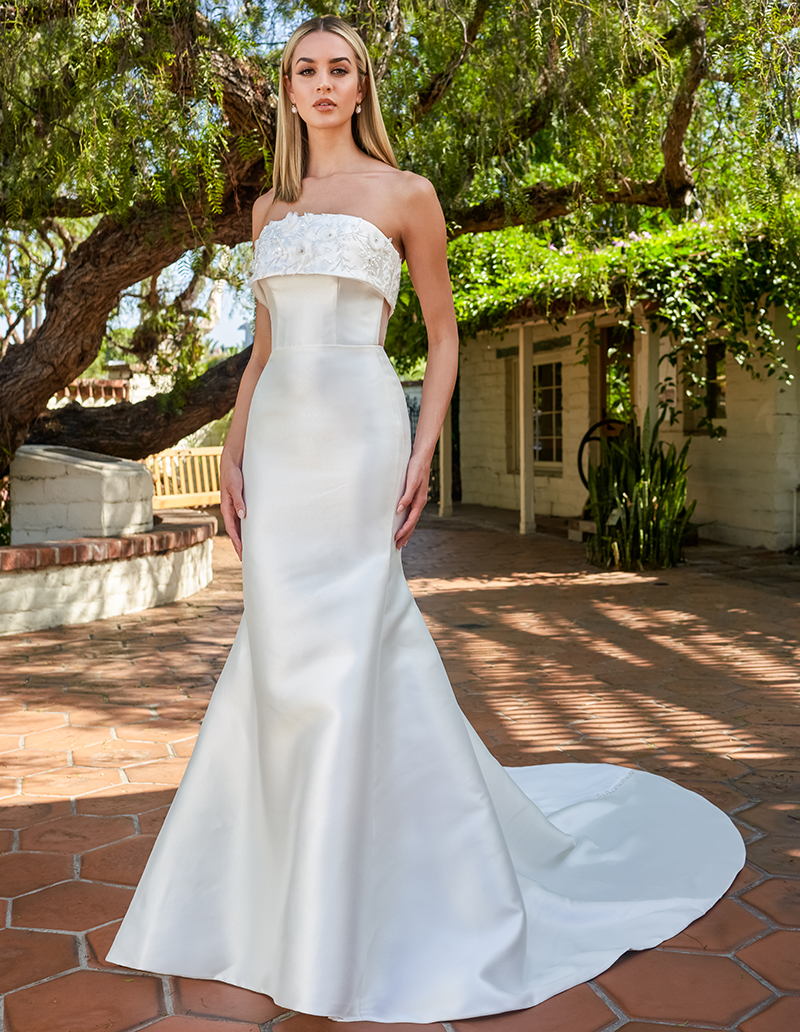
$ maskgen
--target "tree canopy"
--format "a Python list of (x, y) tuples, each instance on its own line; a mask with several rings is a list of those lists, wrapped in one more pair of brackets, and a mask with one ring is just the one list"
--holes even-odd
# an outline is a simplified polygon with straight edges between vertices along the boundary
[[(308, 15), (335, 11), (355, 22), (371, 49), (387, 126), (401, 166), (428, 176), (436, 186), (448, 220), (457, 282), (480, 285), (481, 276), (463, 277), (465, 261), (499, 269), (515, 247), (515, 300), (542, 287), (542, 254), (601, 254), (632, 233), (691, 234), (683, 225), (714, 222), (713, 254), (723, 285), (760, 225), (776, 226), (798, 184), (800, 153), (797, 92), (800, 15), (795, 4), (758, 0), (540, 0), (511, 4), (480, 0), (361, 0), (328, 4), (246, 0), (223, 7), (203, 0), (0, 0), (0, 234), (7, 270), (0, 300), (8, 325), (0, 361), (0, 468), (24, 439), (70, 442), (135, 458), (165, 447), (231, 407), (246, 353), (192, 378), (193, 305), (165, 293), (161, 272), (181, 258), (196, 275), (213, 274), (219, 248), (234, 247), (250, 237), (249, 208), (268, 184), (274, 143), (278, 59), (289, 27)], [(167, 341), (183, 374), (168, 396), (102, 410), (69, 407), (41, 417), (48, 398), (87, 368), (99, 353), (122, 293), (135, 290), (144, 301), (138, 353), (154, 352)], [(390, 342), (402, 359), (423, 345), (413, 297), (406, 284), (405, 314), (396, 320)], [(479, 321), (487, 325), (511, 310), (492, 285), (493, 302), (482, 305)], [(763, 282), (755, 275), (736, 294), (743, 303), (759, 302)], [(683, 278), (696, 276), (691, 248), (680, 257)], [(593, 275), (570, 262), (575, 280), (587, 286)], [(658, 259), (662, 273), (672, 260), (665, 251)], [(611, 280), (625, 279), (618, 262)]]

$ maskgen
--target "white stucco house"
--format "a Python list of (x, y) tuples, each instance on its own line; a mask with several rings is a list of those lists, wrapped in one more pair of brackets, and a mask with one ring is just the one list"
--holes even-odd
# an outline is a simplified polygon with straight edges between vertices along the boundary
[[(685, 403), (680, 386), (665, 392), (658, 387), (667, 369), (661, 360), (669, 350), (669, 340), (659, 328), (653, 332), (641, 311), (635, 321), (647, 330), (624, 331), (614, 313), (581, 311), (556, 330), (545, 320), (523, 316), (510, 320), (501, 332), (485, 333), (461, 343), (459, 382), (459, 449), (462, 502), (520, 511), (520, 532), (535, 530), (535, 514), (578, 518), (588, 497), (577, 467), (579, 444), (589, 428), (609, 413), (609, 393), (625, 382), (639, 422), (649, 405), (652, 414), (665, 403), (679, 413), (675, 424), (663, 426), (661, 438), (681, 446), (691, 435), (689, 493), (698, 502), (693, 522), (701, 524), (703, 537), (734, 544), (780, 550), (798, 544), (797, 508), (800, 479), (800, 354), (796, 349), (797, 331), (782, 312), (776, 314), (776, 328), (784, 340), (796, 343), (785, 350), (793, 380), (755, 379), (714, 345), (709, 349), (706, 373), (723, 438), (713, 438), (697, 428), (698, 414)], [(443, 489), (440, 511), (448, 511), (449, 428), (446, 424), (440, 441)], [(593, 314), (596, 331), (591, 335), (586, 322)]]

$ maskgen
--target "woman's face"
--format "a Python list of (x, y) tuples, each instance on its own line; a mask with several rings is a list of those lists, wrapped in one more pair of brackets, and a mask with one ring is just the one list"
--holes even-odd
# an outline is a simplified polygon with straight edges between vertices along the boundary
[(309, 127), (320, 128), (335, 127), (349, 121), (356, 106), (363, 98), (363, 88), (360, 84), (355, 54), (349, 43), (336, 33), (320, 31), (305, 36), (296, 47), (291, 64), (291, 78), (285, 76), (284, 85), (292, 102), (297, 108), (298, 114)]

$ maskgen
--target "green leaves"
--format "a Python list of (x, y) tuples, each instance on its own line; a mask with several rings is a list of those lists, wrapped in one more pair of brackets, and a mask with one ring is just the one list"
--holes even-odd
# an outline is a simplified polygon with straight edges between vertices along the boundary
[[(797, 334), (786, 340), (778, 336), (771, 322), (774, 308), (785, 308), (796, 325), (800, 320), (800, 195), (786, 199), (781, 210), (768, 221), (760, 213), (738, 208), (713, 220), (649, 222), (652, 228), (597, 243), (591, 235), (603, 237), (603, 227), (572, 225), (572, 232), (563, 234), (558, 247), (544, 234), (550, 231), (527, 232), (521, 228), (458, 238), (450, 244), (449, 257), (457, 315), (462, 336), (469, 338), (484, 330), (498, 329), (521, 307), (551, 321), (555, 328), (580, 308), (604, 307), (617, 312), (622, 321), (631, 324), (640, 306), (647, 306), (647, 320), (660, 325), (671, 344), (662, 365), (664, 379), (679, 376), (687, 388), (689, 405), (706, 408), (705, 355), (709, 344), (723, 344), (728, 357), (756, 376), (787, 376), (786, 347), (797, 346)], [(387, 343), (391, 353), (413, 361), (423, 353), (426, 343), (418, 303), (406, 280)], [(698, 425), (716, 433), (713, 419), (703, 415)], [(586, 346), (591, 341), (591, 325), (587, 327)]]
[(602, 437), (601, 442), (601, 459), (599, 467), (589, 462), (589, 507), (598, 530), (587, 542), (587, 556), (596, 565), (626, 570), (671, 567), (681, 560), (681, 543), (697, 503), (686, 504), (688, 439), (679, 455), (673, 443), (665, 450), (658, 438), (658, 432), (664, 418), (663, 412), (653, 425), (648, 409), (641, 430), (632, 421), (617, 438)]

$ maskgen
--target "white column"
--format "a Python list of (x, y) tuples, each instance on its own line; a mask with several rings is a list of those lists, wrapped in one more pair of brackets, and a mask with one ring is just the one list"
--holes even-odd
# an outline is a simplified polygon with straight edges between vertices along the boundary
[(635, 333), (633, 343), (632, 396), (637, 422), (641, 427), (648, 406), (650, 410), (651, 424), (657, 418), (659, 397), (658, 384), (660, 379), (659, 358), (661, 331), (651, 332), (649, 328), (649, 321), (645, 316), (641, 306), (637, 306), (634, 314), (635, 322), (643, 328)]
[(535, 533), (536, 525), (534, 512), (533, 427), (533, 348), (531, 332), (525, 333), (523, 326), (519, 326), (519, 422), (520, 444), (520, 534)]
[(439, 436), (439, 504), (438, 513), (440, 517), (452, 516), (453, 511), (452, 500), (452, 422), (451, 409), (449, 405)]

